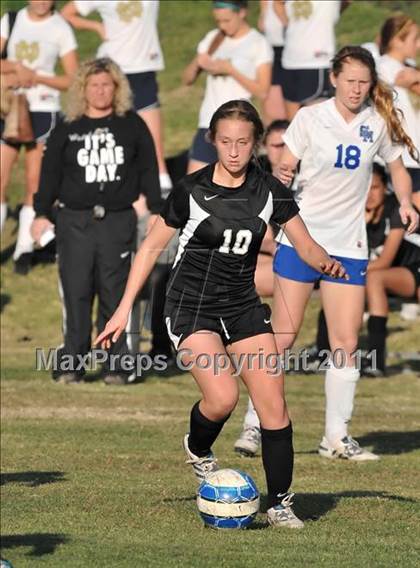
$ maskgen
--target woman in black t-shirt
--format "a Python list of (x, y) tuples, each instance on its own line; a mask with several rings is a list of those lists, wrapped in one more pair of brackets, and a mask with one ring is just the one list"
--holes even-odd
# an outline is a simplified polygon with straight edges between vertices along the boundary
[[(144, 121), (131, 110), (131, 93), (127, 80), (117, 65), (107, 58), (84, 62), (81, 66), (72, 88), (66, 121), (59, 124), (50, 135), (42, 163), (40, 189), (35, 198), (36, 218), (32, 226), (33, 238), (39, 242), (55, 222), (59, 272), (63, 303), (64, 346), (58, 351), (58, 364), (53, 376), (59, 383), (79, 382), (86, 369), (78, 362), (89, 354), (91, 346), (92, 308), (94, 297), (98, 294), (98, 329), (102, 330), (121, 299), (127, 279), (135, 244), (137, 219), (135, 207), (141, 193), (147, 194), (148, 207), (155, 214), (159, 212), (161, 203), (157, 161), (152, 137)], [(125, 333), (113, 347), (114, 365), (111, 358), (106, 362), (104, 381), (108, 384), (125, 384), (131, 371), (122, 367), (122, 356), (127, 353)], [(57, 209), (56, 219), (52, 214)]]
[[(338, 277), (346, 277), (343, 268), (312, 240), (298, 214), (298, 208), (290, 191), (268, 173), (264, 174), (252, 164), (251, 158), (264, 130), (256, 109), (249, 103), (241, 100), (225, 103), (214, 113), (210, 126), (210, 136), (216, 148), (218, 161), (184, 178), (168, 197), (163, 211), (137, 253), (123, 298), (116, 312), (95, 342), (107, 348), (118, 339), (125, 327), (132, 304), (152, 268), (161, 249), (165, 247), (177, 228), (181, 229), (179, 247), (168, 288), (165, 312), (169, 334), (184, 365), (188, 365), (201, 391), (202, 399), (192, 408), (189, 434), (184, 437), (184, 447), (187, 457), (200, 481), (217, 468), (211, 447), (238, 401), (239, 390), (236, 378), (239, 373), (249, 391), (262, 424), (262, 454), (268, 489), (268, 519), (271, 525), (300, 528), (303, 524), (293, 513), (289, 488), (292, 480), (293, 460), (292, 429), (284, 397), (283, 377), (280, 368), (267, 362), (278, 361), (268, 306), (263, 305), (255, 290), (254, 275), (258, 252), (269, 221), (279, 223), (293, 240), (300, 254), (315, 268)], [(248, 356), (261, 354), (257, 364)]]
[(368, 325), (368, 350), (376, 352), (376, 365), (370, 364), (363, 371), (363, 375), (373, 377), (386, 375), (386, 352), (385, 348), (387, 331), (388, 303), (388, 293), (410, 299), (419, 295), (420, 277), (420, 233), (418, 228), (416, 234), (406, 235), (398, 210), (398, 203), (394, 195), (386, 196), (386, 176), (382, 167), (375, 163), (372, 182), (367, 200), (366, 207), (367, 232), (370, 258), (367, 270), (367, 297), (369, 316)]

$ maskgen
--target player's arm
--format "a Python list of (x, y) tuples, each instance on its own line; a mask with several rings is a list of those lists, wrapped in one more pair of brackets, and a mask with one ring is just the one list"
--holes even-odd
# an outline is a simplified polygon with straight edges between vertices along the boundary
[(199, 57), (197, 54), (193, 59), (185, 68), (182, 74), (182, 80), (183, 84), (188, 86), (193, 84), (195, 82), (202, 70), (201, 66), (199, 64)]
[(81, 16), (80, 15), (74, 2), (71, 1), (64, 5), (61, 11), (61, 15), (76, 29), (81, 30), (86, 30), (96, 32), (102, 40), (106, 39), (105, 29), (103, 23), (99, 21), (90, 20)]
[(406, 169), (403, 164), (401, 157), (387, 164), (390, 174), (394, 190), (400, 204), (400, 208), (399, 211), (401, 219), (404, 225), (408, 225), (407, 229), (408, 233), (413, 233), (418, 226), (419, 216), (412, 204), (412, 184), (411, 179)]
[(34, 85), (41, 84), (63, 91), (69, 88), (76, 73), (78, 66), (78, 58), (76, 50), (71, 50), (71, 51), (62, 56), (60, 60), (64, 73), (65, 74), (54, 76), (50, 76), (35, 74), (33, 83)]
[(293, 180), (299, 160), (290, 150), (287, 145), (283, 149), (281, 161), (278, 168), (274, 172), (273, 170), (273, 175), (279, 179), (283, 184), (289, 187)]
[(319, 272), (327, 274), (335, 278), (342, 278), (349, 279), (344, 268), (339, 261), (330, 257), (326, 251), (311, 237), (301, 217), (297, 214), (286, 223), (282, 227), (289, 240), (302, 260)]
[(274, 0), (273, 4), (274, 10), (277, 16), (285, 27), (288, 23), (288, 20), (285, 5), (285, 0)]
[(265, 99), (268, 93), (271, 83), (272, 63), (262, 63), (257, 67), (255, 79), (250, 79), (242, 73), (227, 59), (216, 59), (210, 61), (207, 69), (206, 70), (213, 75), (228, 75), (235, 79), (238, 83), (251, 93), (252, 95), (261, 99)]
[(404, 232), (404, 228), (395, 228), (391, 229), (385, 241), (382, 252), (378, 258), (370, 262), (369, 263), (367, 269), (368, 271), (386, 268), (390, 268), (400, 247), (403, 238)]
[(176, 229), (167, 225), (162, 217), (159, 216), (145, 239), (138, 250), (131, 268), (123, 297), (116, 311), (106, 325), (104, 330), (96, 339), (94, 343), (96, 345), (101, 344), (102, 348), (109, 348), (111, 344), (116, 342), (125, 329), (132, 306), (137, 295), (144, 285), (155, 264), (158, 257), (166, 247), (173, 236), (175, 235)]
[(407, 67), (399, 72), (395, 78), (395, 85), (409, 89), (410, 89), (416, 84), (420, 84), (420, 70), (412, 68), (407, 66)]

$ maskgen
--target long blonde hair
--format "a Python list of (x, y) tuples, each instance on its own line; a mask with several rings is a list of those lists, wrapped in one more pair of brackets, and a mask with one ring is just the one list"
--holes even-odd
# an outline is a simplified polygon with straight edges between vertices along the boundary
[(66, 121), (72, 121), (81, 117), (87, 111), (87, 103), (85, 95), (85, 90), (88, 78), (93, 75), (104, 72), (110, 75), (116, 87), (113, 100), (113, 110), (117, 115), (122, 116), (132, 108), (132, 93), (127, 79), (117, 64), (108, 58), (101, 58), (88, 60), (82, 63), (68, 92), (66, 116)]
[(336, 54), (332, 61), (332, 74), (337, 77), (342, 70), (344, 64), (350, 60), (354, 60), (358, 61), (367, 67), (370, 72), (372, 84), (369, 95), (376, 109), (385, 121), (388, 133), (393, 143), (400, 144), (406, 146), (410, 155), (415, 161), (419, 162), (419, 153), (410, 137), (405, 131), (401, 123), (402, 112), (394, 107), (394, 91), (383, 82), (379, 80), (374, 59), (371, 53), (366, 49), (359, 46), (345, 46)]

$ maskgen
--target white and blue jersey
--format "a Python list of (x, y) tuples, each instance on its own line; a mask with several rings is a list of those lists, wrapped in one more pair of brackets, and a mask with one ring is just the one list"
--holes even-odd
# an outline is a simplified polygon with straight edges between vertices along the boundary
[[(387, 131), (386, 123), (373, 106), (368, 105), (348, 124), (336, 108), (335, 99), (332, 98), (322, 103), (300, 109), (287, 130), (283, 138), (292, 154), (301, 161), (298, 185), (295, 197), (300, 209), (300, 213), (312, 237), (333, 256), (364, 260), (368, 259), (368, 250), (364, 212), (366, 199), (371, 180), (373, 159), (378, 155), (387, 163), (395, 161), (402, 153), (402, 146), (393, 144)], [(292, 246), (285, 235), (281, 234), (276, 239), (283, 244)]]

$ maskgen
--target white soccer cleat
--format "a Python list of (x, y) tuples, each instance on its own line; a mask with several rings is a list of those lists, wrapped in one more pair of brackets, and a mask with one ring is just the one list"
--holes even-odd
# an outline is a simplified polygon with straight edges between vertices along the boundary
[(304, 524), (295, 514), (292, 509), (292, 499), (295, 493), (288, 493), (277, 496), (281, 499), (281, 503), (271, 508), (267, 511), (267, 519), (269, 524), (274, 527), (285, 527), (299, 529), (303, 528)]
[(261, 442), (261, 432), (259, 428), (250, 426), (245, 426), (241, 433), (239, 438), (236, 441), (234, 445), (234, 450), (243, 456), (248, 457), (253, 457), (257, 452), (260, 446)]
[(186, 461), (187, 464), (191, 464), (193, 468), (195, 474), (200, 484), (210, 473), (211, 473), (219, 469), (217, 463), (218, 462), (211, 451), (207, 456), (201, 457), (196, 456), (191, 452), (189, 448), (188, 443), (189, 434), (185, 434), (183, 441), (183, 446), (188, 459)]
[(371, 461), (380, 460), (379, 456), (360, 447), (359, 443), (350, 436), (344, 437), (339, 443), (334, 446), (332, 446), (324, 436), (318, 448), (318, 452), (320, 456), (331, 459), (335, 459), (339, 458), (354, 461)]

